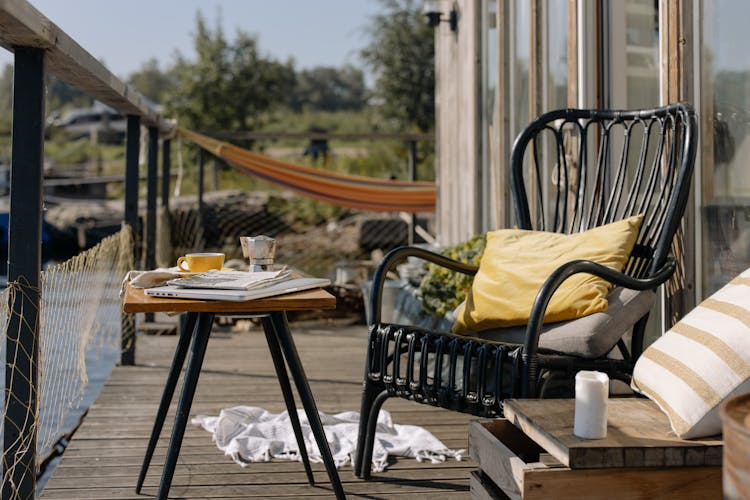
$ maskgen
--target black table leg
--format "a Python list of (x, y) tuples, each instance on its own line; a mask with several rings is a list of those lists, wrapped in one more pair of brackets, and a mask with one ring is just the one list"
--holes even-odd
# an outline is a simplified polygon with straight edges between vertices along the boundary
[(174, 391), (178, 381), (196, 324), (198, 313), (187, 313), (187, 317), (181, 330), (178, 342), (157, 413), (156, 418), (151, 434), (147, 449), (139, 475), (135, 491), (138, 494), (141, 490), (144, 481), (167, 414), (174, 394)]
[(281, 312), (270, 313), (270, 318), (274, 325), (276, 333), (296, 386), (314, 436), (322, 457), (330, 480), (337, 499), (345, 499), (345, 494), (329, 448), (323, 427), (319, 417), (318, 411), (309, 386), (307, 378), (301, 363), (290, 331), (285, 313)]
[(277, 336), (274, 325), (269, 316), (265, 316), (262, 320), (264, 332), (273, 361), (277, 376), (279, 382), (296, 439), (308, 479), (309, 484), (314, 486), (315, 482), (303, 436), (298, 414), (287, 372), (286, 367)]
[(194, 331), (193, 340), (187, 369), (183, 383), (183, 387), (175, 418), (174, 424), (157, 497), (160, 500), (166, 500), (171, 484), (190, 410), (197, 385), (214, 317), (214, 313), (199, 313), (197, 325)]

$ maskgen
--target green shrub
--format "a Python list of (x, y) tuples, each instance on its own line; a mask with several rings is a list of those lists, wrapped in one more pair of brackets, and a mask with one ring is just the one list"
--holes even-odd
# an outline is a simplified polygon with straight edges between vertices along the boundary
[[(451, 271), (435, 264), (427, 264), (427, 273), (420, 284), (420, 291), (423, 301), (423, 307), (429, 312), (441, 317), (458, 306), (465, 298), (468, 291), (472, 285), (473, 277), (465, 274)], [(471, 240), (444, 249), (441, 253), (450, 258), (470, 264), (478, 265), (486, 244), (486, 234), (474, 236)]]

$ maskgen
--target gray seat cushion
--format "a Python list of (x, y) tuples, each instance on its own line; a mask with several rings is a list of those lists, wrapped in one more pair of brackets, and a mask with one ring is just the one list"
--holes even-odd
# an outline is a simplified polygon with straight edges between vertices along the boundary
[[(650, 290), (638, 291), (616, 286), (607, 296), (609, 304), (607, 310), (577, 319), (562, 322), (543, 324), (539, 345), (540, 349), (547, 349), (584, 358), (597, 358), (605, 355), (613, 349), (619, 339), (645, 314), (652, 308), (656, 293)], [(520, 344), (524, 343), (526, 326), (518, 326), (479, 332), (472, 335), (483, 339)]]

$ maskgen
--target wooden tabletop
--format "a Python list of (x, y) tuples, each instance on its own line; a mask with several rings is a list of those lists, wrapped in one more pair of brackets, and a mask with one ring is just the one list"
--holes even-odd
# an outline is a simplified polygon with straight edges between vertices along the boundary
[(611, 398), (608, 402), (608, 423), (607, 436), (602, 439), (581, 439), (573, 434), (575, 401), (571, 399), (527, 399), (507, 400), (504, 404), (505, 417), (559, 461), (570, 468), (639, 467), (721, 465), (722, 455), (722, 445), (721, 436), (687, 441), (676, 437), (672, 431), (667, 417), (654, 402), (643, 398)]
[(322, 289), (315, 289), (275, 296), (239, 302), (233, 301), (201, 300), (151, 297), (145, 294), (143, 289), (135, 288), (128, 285), (126, 288), (122, 306), (125, 313), (165, 312), (210, 312), (219, 314), (224, 313), (258, 313), (282, 311), (303, 310), (334, 309), (336, 305), (336, 300), (334, 296)]

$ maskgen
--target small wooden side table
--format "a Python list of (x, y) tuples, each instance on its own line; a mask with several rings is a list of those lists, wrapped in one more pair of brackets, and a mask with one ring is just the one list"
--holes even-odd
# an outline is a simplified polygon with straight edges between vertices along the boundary
[(344, 500), (345, 494), (331, 454), (307, 378), (298, 355), (286, 316), (286, 311), (335, 308), (337, 299), (322, 289), (316, 289), (241, 302), (163, 298), (150, 297), (141, 290), (127, 285), (123, 300), (123, 311), (127, 313), (170, 312), (187, 313), (161, 399), (136, 487), (136, 494), (140, 492), (153, 455), (183, 366), (187, 356), (188, 363), (157, 496), (159, 500), (167, 499), (177, 461), (215, 315), (234, 315), (256, 314), (261, 315), (263, 328), (296, 439), (309, 483), (315, 485), (287, 372), (288, 368), (296, 387), (314, 437), (320, 452), (336, 498)]
[(471, 474), (471, 496), (475, 499), (588, 499), (722, 498), (722, 442), (720, 437), (698, 440), (682, 440), (673, 435), (667, 418), (651, 400), (628, 398), (624, 399), (609, 399), (608, 432), (604, 439), (588, 440), (575, 437), (573, 433), (574, 403), (573, 399), (523, 400), (507, 400), (504, 406), (505, 418), (471, 422), (469, 429), (469, 448), (471, 456), (479, 465), (479, 470)]

